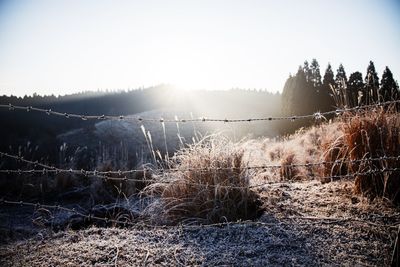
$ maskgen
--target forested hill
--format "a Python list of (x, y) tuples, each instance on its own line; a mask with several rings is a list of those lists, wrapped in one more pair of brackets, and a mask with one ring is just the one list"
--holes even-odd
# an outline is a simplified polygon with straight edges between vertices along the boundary
[[(0, 96), (0, 104), (38, 107), (55, 111), (88, 115), (126, 115), (139, 113), (152, 110), (163, 110), (176, 111), (189, 117), (191, 113), (195, 116), (202, 116), (224, 118), (235, 118), (267, 116), (280, 114), (280, 95), (264, 91), (235, 89), (224, 91), (179, 91), (166, 84), (145, 89), (111, 92), (87, 92), (57, 97), (53, 96), (41, 96), (37, 95), (21, 97), (5, 96)], [(10, 145), (14, 149), (20, 145), (32, 140), (38, 145), (57, 149), (57, 135), (73, 129), (92, 127), (97, 121), (85, 121), (72, 118), (68, 119), (31, 111), (0, 109), (0, 122), (3, 129), (0, 133), (2, 151), (10, 151)]]
[[(216, 108), (210, 104), (225, 108), (229, 111), (234, 111), (233, 106), (240, 104), (243, 112), (247, 112), (250, 107), (258, 108), (262, 106), (267, 113), (275, 110), (279, 105), (280, 93), (275, 94), (266, 91), (256, 90), (236, 89), (216, 91), (201, 90), (195, 91), (179, 91), (170, 86), (162, 85), (143, 89), (138, 89), (126, 91), (104, 92), (85, 92), (57, 97), (53, 95), (49, 96), (42, 96), (35, 94), (31, 96), (18, 97), (12, 96), (0, 96), (0, 103), (27, 106), (32, 106), (44, 108), (50, 108), (63, 112), (83, 114), (96, 114), (119, 115), (135, 114), (145, 111), (156, 109), (172, 108), (177, 109), (191, 109), (196, 102), (209, 102), (209, 106), (204, 107), (205, 110)], [(265, 105), (266, 101), (272, 105)]]

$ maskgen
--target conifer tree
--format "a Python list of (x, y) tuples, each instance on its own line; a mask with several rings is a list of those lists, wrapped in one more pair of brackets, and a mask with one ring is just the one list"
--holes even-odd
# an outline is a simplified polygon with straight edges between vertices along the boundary
[(373, 62), (371, 61), (370, 60), (365, 79), (365, 86), (364, 90), (365, 96), (365, 104), (371, 104), (376, 102), (379, 101), (378, 97), (379, 83), (379, 79)]
[(381, 81), (381, 86), (379, 92), (380, 101), (383, 102), (394, 100), (398, 99), (399, 90), (398, 86), (393, 77), (393, 75), (389, 68), (388, 69), (387, 65), (383, 73)]
[(364, 87), (363, 77), (361, 72), (356, 71), (350, 75), (347, 85), (347, 89), (349, 101), (352, 107), (359, 105), (361, 105), (362, 96), (362, 92)]
[(329, 84), (330, 85), (334, 86), (335, 84), (334, 74), (331, 66), (329, 62), (323, 78), (323, 85), (329, 88)]
[(306, 60), (304, 63), (303, 68), (303, 72), (305, 76), (306, 81), (309, 82), (311, 80), (312, 74), (308, 61)]
[(320, 101), (320, 110), (323, 111), (327, 111), (331, 110), (334, 106), (334, 101), (332, 97), (332, 91), (331, 86), (335, 86), (335, 83), (334, 74), (331, 66), (328, 62), (328, 65), (325, 71), (321, 88), (320, 93), (321, 100)]
[(340, 64), (338, 70), (337, 68), (337, 72), (335, 82), (335, 97), (336, 105), (341, 106), (350, 106), (348, 97), (347, 88), (347, 78), (346, 73), (342, 64)]
[(337, 70), (336, 78), (335, 80), (335, 84), (337, 88), (344, 88), (347, 83), (347, 78), (346, 73), (342, 64), (340, 64), (338, 69)]
[(310, 80), (314, 87), (318, 88), (318, 90), (322, 83), (321, 81), (321, 77), (319, 65), (316, 59), (313, 59), (311, 63), (310, 69), (311, 75), (311, 80)]

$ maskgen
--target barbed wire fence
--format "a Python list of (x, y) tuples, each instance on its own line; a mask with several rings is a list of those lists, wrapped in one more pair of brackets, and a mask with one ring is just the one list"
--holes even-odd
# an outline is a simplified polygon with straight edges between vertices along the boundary
[[(50, 174), (62, 174), (81, 175), (87, 177), (92, 176), (106, 181), (109, 180), (139, 182), (148, 182), (171, 183), (175, 182), (175, 180), (165, 180), (161, 174), (179, 172), (187, 172), (196, 171), (201, 172), (235, 170), (247, 171), (252, 170), (256, 170), (265, 171), (269, 169), (277, 169), (300, 168), (302, 167), (307, 168), (322, 166), (337, 166), (350, 163), (353, 164), (365, 162), (379, 162), (391, 160), (392, 161), (400, 161), (400, 156), (384, 156), (375, 158), (371, 157), (367, 158), (352, 160), (346, 159), (331, 161), (324, 161), (299, 164), (286, 164), (264, 165), (232, 167), (214, 167), (210, 166), (201, 168), (153, 168), (144, 166), (142, 169), (118, 170), (101, 171), (80, 169), (81, 170), (71, 169), (63, 169), (41, 163), (37, 161), (28, 160), (23, 157), (2, 152), (0, 152), (0, 157), (5, 157), (32, 165), (42, 167), (42, 169), (30, 169), (26, 170), (20, 169), (0, 169), (0, 173), (9, 174), (15, 174), (19, 175), (26, 174), (37, 174), (41, 175)], [(352, 172), (351, 174), (341, 175), (320, 176), (314, 178), (325, 179), (330, 179), (349, 178), (364, 175), (369, 175), (373, 174), (400, 171), (400, 168), (384, 168), (378, 169), (371, 169), (367, 171), (359, 172)], [(128, 177), (129, 174), (141, 173), (146, 172), (152, 173), (161, 177), (161, 179), (140, 179)], [(269, 183), (261, 183), (263, 184), (250, 185), (250, 188), (255, 188), (263, 186)], [(206, 185), (211, 187), (216, 186), (231, 188), (235, 188), (234, 186), (212, 185)], [(195, 185), (201, 185), (196, 183), (189, 183)], [(109, 176), (111, 175), (116, 175), (120, 177)]]
[(10, 111), (23, 110), (29, 112), (37, 112), (67, 118), (75, 118), (83, 120), (119, 120), (143, 122), (177, 123), (194, 122), (215, 122), (234, 123), (245, 122), (268, 121), (288, 120), (293, 121), (301, 119), (314, 119), (318, 120), (322, 119), (326, 116), (333, 115), (340, 115), (347, 112), (354, 112), (374, 108), (388, 106), (400, 103), (400, 99), (391, 101), (384, 102), (367, 105), (353, 107), (349, 108), (337, 109), (333, 111), (322, 112), (318, 112), (306, 115), (270, 117), (256, 118), (226, 119), (228, 118), (209, 118), (205, 117), (195, 118), (178, 118), (176, 115), (174, 119), (154, 118), (145, 118), (133, 115), (131, 116), (121, 115), (117, 116), (111, 115), (93, 115), (79, 114), (55, 111), (51, 109), (46, 109), (30, 106), (21, 106), (9, 104), (0, 104), (0, 108), (9, 110)]
[[(18, 175), (25, 175), (66, 174), (87, 177), (93, 177), (106, 180), (141, 182), (167, 183), (173, 183), (177, 181), (169, 176), (165, 178), (164, 174), (177, 172), (204, 171), (216, 171), (237, 170), (248, 171), (252, 170), (259, 171), (265, 171), (269, 169), (302, 168), (307, 168), (331, 165), (352, 164), (367, 162), (400, 161), (400, 155), (394, 156), (373, 157), (354, 160), (347, 160), (324, 161), (300, 164), (285, 164), (232, 167), (214, 167), (210, 166), (202, 168), (177, 167), (167, 168), (153, 168), (145, 166), (140, 169), (118, 170), (111, 170), (105, 171), (78, 169), (65, 169), (26, 159), (21, 156), (0, 152), (0, 157), (12, 159), (33, 166), (31, 169), (0, 169), (0, 173)], [(5, 108), (11, 111), (20, 110), (37, 112), (67, 118), (75, 118), (83, 120), (112, 120), (146, 122), (174, 123), (197, 122), (221, 122), (228, 123), (284, 120), (313, 119), (320, 120), (329, 115), (339, 115), (349, 112), (355, 112), (373, 108), (381, 107), (400, 103), (400, 100), (392, 101), (351, 108), (339, 109), (334, 111), (322, 112), (317, 112), (313, 114), (296, 116), (278, 117), (251, 118), (245, 119), (229, 119), (209, 118), (203, 117), (197, 118), (181, 119), (145, 118), (134, 116), (86, 115), (82, 114), (66, 113), (29, 106), (28, 107), (12, 105), (0, 105), (0, 108)], [(122, 226), (151, 227), (160, 227), (165, 228), (169, 226), (161, 225), (148, 224), (144, 221), (133, 222), (129, 220), (123, 219), (96, 216), (88, 212), (84, 212), (57, 205), (52, 205), (21, 201), (8, 200), (4, 199), (0, 199), (0, 204), (32, 207), (34, 210), (41, 209), (47, 209), (66, 212), (72, 214), (78, 215), (87, 221), (101, 221), (107, 224)], [(364, 175), (374, 175), (388, 173), (400, 172), (400, 168), (376, 168), (363, 171), (363, 170), (341, 175), (318, 176), (319, 179), (330, 179), (351, 178)], [(340, 223), (346, 221), (359, 221), (360, 223), (371, 224), (371, 222), (354, 218), (312, 218), (292, 217), (287, 219), (309, 220), (313, 221), (318, 219), (328, 223), (336, 222)], [(181, 225), (186, 228), (227, 226), (236, 224), (231, 222), (202, 225)], [(145, 179), (147, 178), (138, 179), (130, 177), (131, 174), (147, 172), (154, 173), (156, 178)], [(197, 183), (189, 183), (197, 186), (235, 188), (244, 188), (239, 186), (201, 184)], [(259, 188), (271, 184), (270, 181), (257, 184), (251, 184), (247, 186), (250, 189)], [(248, 221), (235, 223), (238, 224), (267, 225), (267, 223)], [(387, 227), (387, 225), (376, 225)], [(400, 213), (395, 215), (400, 217)], [(388, 227), (398, 227), (394, 225)]]

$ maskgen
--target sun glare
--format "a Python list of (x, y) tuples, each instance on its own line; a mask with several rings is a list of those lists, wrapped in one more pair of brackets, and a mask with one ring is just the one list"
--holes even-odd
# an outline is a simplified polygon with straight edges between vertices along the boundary
[(167, 56), (167, 57), (163, 64), (164, 68), (159, 71), (163, 72), (156, 76), (161, 76), (163, 80), (173, 85), (180, 90), (203, 89), (208, 88), (213, 86), (212, 75), (212, 70), (210, 67), (209, 62), (207, 62), (207, 56), (202, 57), (195, 52), (190, 51), (180, 52), (178, 47), (177, 50)]

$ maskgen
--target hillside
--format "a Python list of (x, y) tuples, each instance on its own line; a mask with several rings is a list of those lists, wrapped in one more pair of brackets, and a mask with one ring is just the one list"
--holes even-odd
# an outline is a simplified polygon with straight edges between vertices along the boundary
[[(94, 139), (87, 138), (93, 133), (94, 128), (109, 128), (112, 132), (114, 127), (131, 129), (136, 128), (137, 124), (130, 126), (125, 122), (113, 122), (98, 120), (84, 120), (79, 117), (66, 119), (53, 114), (49, 115), (44, 112), (29, 111), (29, 106), (57, 112), (84, 115), (98, 115), (99, 117), (103, 114), (128, 117), (132, 115), (157, 118), (164, 116), (174, 119), (176, 114), (179, 118), (197, 118), (202, 117), (219, 118), (223, 116), (229, 118), (276, 116), (280, 113), (280, 94), (274, 94), (264, 91), (241, 90), (213, 91), (206, 90), (182, 92), (166, 85), (161, 85), (144, 89), (110, 92), (86, 92), (78, 94), (59, 96), (42, 96), (36, 95), (19, 98), (12, 96), (0, 96), (0, 104), (7, 108), (0, 108), (0, 123), (3, 129), (0, 133), (0, 151), (14, 153), (22, 153), (35, 159), (57, 165), (65, 159), (60, 157), (60, 148), (66, 140), (58, 137), (68, 136), (70, 131), (77, 134), (83, 133), (88, 142), (88, 149), (99, 155), (101, 149)], [(236, 134), (238, 139), (250, 133), (256, 136), (275, 136), (279, 131), (277, 123), (271, 123), (268, 129), (264, 127), (257, 127), (253, 124), (245, 127), (231, 127), (231, 125), (222, 128)], [(116, 133), (116, 137), (107, 141), (109, 145), (118, 146), (122, 143), (135, 142), (133, 135), (129, 136), (125, 133)], [(161, 131), (161, 123), (144, 123), (145, 129), (150, 129), (156, 139), (165, 138), (156, 135)], [(166, 125), (168, 128), (166, 133), (172, 137), (171, 150), (175, 150), (175, 142), (177, 131), (175, 123)], [(139, 163), (134, 159), (140, 147), (130, 147), (129, 155), (133, 160), (128, 164), (132, 167)], [(66, 157), (72, 157), (78, 147), (75, 143), (67, 144)], [(191, 138), (195, 133), (191, 125), (181, 124), (180, 126), (189, 129), (185, 135)], [(214, 130), (215, 125), (207, 125), (203, 134), (210, 133), (210, 129)], [(23, 110), (9, 108), (9, 104), (13, 106), (22, 106)], [(83, 168), (92, 168), (97, 167), (89, 164)], [(139, 133), (135, 138), (141, 138), (143, 134)], [(101, 141), (105, 141), (99, 136)], [(114, 124), (111, 128), (110, 123)]]

